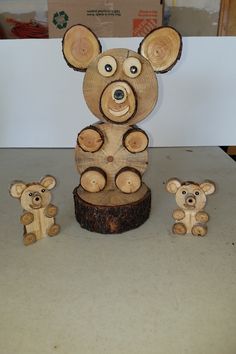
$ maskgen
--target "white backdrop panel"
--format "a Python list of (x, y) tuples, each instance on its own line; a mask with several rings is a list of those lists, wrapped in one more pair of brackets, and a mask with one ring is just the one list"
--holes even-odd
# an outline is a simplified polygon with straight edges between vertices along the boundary
[[(0, 40), (0, 147), (69, 147), (74, 146), (78, 131), (97, 120), (90, 112), (83, 99), (82, 92), (82, 82), (84, 74), (74, 71), (67, 66), (62, 56), (61, 49), (61, 40), (57, 39), (49, 40)], [(184, 38), (183, 52), (181, 60), (169, 73), (158, 75), (159, 89), (159, 98), (157, 106), (149, 117), (139, 125), (150, 134), (150, 146), (193, 146), (236, 145), (236, 139), (236, 37), (192, 37)], [(138, 38), (107, 38), (101, 40), (104, 50), (114, 47), (123, 47), (136, 50), (140, 41)]]

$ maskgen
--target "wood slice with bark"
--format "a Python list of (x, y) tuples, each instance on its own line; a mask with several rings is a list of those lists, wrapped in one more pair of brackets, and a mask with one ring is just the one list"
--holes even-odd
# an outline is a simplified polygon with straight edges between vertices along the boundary
[(129, 152), (123, 144), (124, 136), (130, 128), (128, 125), (115, 125), (107, 123), (93, 125), (100, 131), (104, 138), (104, 141), (100, 148), (95, 152), (87, 152), (82, 149), (80, 145), (77, 144), (75, 151), (75, 155), (76, 165), (79, 172), (81, 175), (86, 169), (95, 167), (99, 168), (105, 172), (107, 178), (106, 183), (105, 190), (112, 190), (116, 189), (115, 177), (122, 168), (127, 167), (133, 168), (139, 172), (141, 176), (142, 176), (146, 169), (148, 164), (148, 156), (147, 149), (136, 154)]
[(105, 172), (101, 169), (96, 167), (91, 167), (87, 169), (82, 173), (80, 183), (84, 190), (95, 193), (100, 191), (103, 190), (106, 184), (106, 176)]
[(148, 187), (143, 183), (140, 189), (136, 193), (126, 194), (118, 190), (110, 191), (104, 190), (97, 193), (89, 193), (83, 190), (80, 186), (74, 189), (74, 193), (75, 213), (77, 221), (80, 223), (81, 227), (93, 232), (105, 234), (110, 234), (121, 233), (138, 227), (144, 223), (149, 217), (151, 206), (151, 193)]
[(132, 193), (136, 192), (140, 188), (142, 183), (141, 176), (139, 172), (133, 168), (127, 167), (125, 167), (119, 171), (115, 179), (116, 184), (117, 188), (121, 190), (124, 193)]
[(100, 129), (95, 126), (90, 126), (84, 129), (78, 134), (77, 141), (78, 146), (80, 146), (83, 151), (88, 152), (95, 152), (99, 150), (103, 144), (104, 142), (104, 137)]
[(123, 143), (124, 145), (127, 150), (132, 153), (136, 153), (144, 151), (148, 146), (149, 141), (148, 137), (146, 133), (140, 129), (136, 127), (130, 129), (124, 134)]
[(139, 49), (139, 53), (151, 62), (153, 69), (157, 72), (163, 73), (168, 71), (174, 66), (181, 55), (182, 47), (182, 41), (181, 36), (174, 28), (170, 27), (161, 27), (150, 32), (143, 40), (140, 44)]

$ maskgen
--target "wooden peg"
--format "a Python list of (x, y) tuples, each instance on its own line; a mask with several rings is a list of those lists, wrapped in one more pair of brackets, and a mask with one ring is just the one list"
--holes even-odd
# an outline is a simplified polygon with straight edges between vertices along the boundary
[(51, 203), (52, 196), (51, 191), (56, 185), (56, 180), (53, 176), (47, 175), (38, 182), (28, 183), (27, 184), (21, 181), (15, 181), (11, 184), (9, 192), (12, 197), (19, 199), (19, 200), (24, 211), (20, 219), (21, 222), (24, 226), (24, 244), (29, 245), (47, 236), (54, 236), (58, 234), (60, 230), (60, 226), (56, 222), (55, 217), (58, 211), (57, 207)]
[(179, 208), (175, 210), (172, 215), (175, 220), (175, 224), (174, 224), (172, 229), (173, 233), (180, 235), (184, 235), (187, 233), (191, 233), (195, 236), (205, 236), (207, 233), (207, 223), (209, 219), (209, 215), (204, 211), (207, 199), (206, 196), (215, 193), (215, 186), (214, 182), (210, 181), (206, 181), (200, 184), (193, 182), (188, 181), (182, 182), (176, 178), (172, 178), (166, 182), (166, 190), (171, 193), (175, 195), (175, 199), (177, 204)]

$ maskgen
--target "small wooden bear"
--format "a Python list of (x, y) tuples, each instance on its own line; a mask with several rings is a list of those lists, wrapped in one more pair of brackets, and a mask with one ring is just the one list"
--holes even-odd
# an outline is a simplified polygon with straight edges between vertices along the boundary
[(176, 203), (180, 208), (175, 210), (172, 215), (175, 220), (172, 230), (175, 234), (183, 235), (187, 233), (191, 233), (195, 236), (205, 236), (207, 232), (207, 228), (206, 224), (209, 219), (209, 215), (203, 210), (206, 204), (206, 195), (214, 194), (215, 190), (215, 186), (214, 182), (210, 181), (206, 181), (200, 184), (194, 182), (188, 181), (181, 183), (177, 178), (173, 178), (168, 180), (166, 184), (166, 188), (168, 192), (175, 194)]
[(60, 230), (60, 226), (55, 223), (55, 217), (58, 211), (57, 207), (51, 204), (51, 194), (50, 190), (54, 188), (56, 184), (56, 180), (53, 176), (47, 175), (40, 180), (40, 182), (32, 183), (27, 184), (21, 181), (14, 181), (10, 187), (10, 195), (15, 198), (19, 199), (24, 212), (20, 219), (21, 222), (24, 226), (24, 244), (29, 245), (36, 242), (38, 240), (47, 236), (54, 236), (58, 234)]
[(145, 222), (149, 216), (151, 204), (151, 191), (141, 179), (147, 168), (148, 162), (148, 136), (144, 131), (136, 126), (137, 123), (147, 118), (156, 105), (158, 94), (158, 87), (156, 73), (165, 73), (173, 67), (181, 56), (182, 42), (180, 34), (171, 27), (160, 27), (149, 33), (141, 42), (137, 52), (129, 49), (121, 48), (110, 49), (103, 52), (100, 41), (92, 31), (83, 25), (76, 25), (68, 29), (63, 38), (63, 55), (68, 65), (75, 70), (84, 71), (83, 92), (86, 103), (91, 112), (98, 118), (100, 122), (84, 128), (78, 135), (75, 153), (76, 164), (80, 177), (80, 185), (74, 190), (75, 212), (77, 220), (83, 228), (100, 233), (119, 233), (136, 228)]

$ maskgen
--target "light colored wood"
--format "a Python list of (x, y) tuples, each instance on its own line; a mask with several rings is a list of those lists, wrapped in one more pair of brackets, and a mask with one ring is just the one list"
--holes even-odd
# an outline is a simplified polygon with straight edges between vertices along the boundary
[(91, 30), (86, 27), (82, 25), (75, 25), (70, 28), (65, 34), (63, 40), (63, 53), (66, 60), (69, 66), (73, 67), (74, 69), (83, 71), (87, 69), (88, 66), (94, 58), (98, 56), (101, 51), (101, 46), (99, 41), (95, 35)]
[(105, 188), (106, 182), (106, 176), (103, 170), (95, 167), (93, 168), (89, 168), (82, 173), (80, 181), (82, 188), (88, 192), (91, 192), (96, 193), (103, 190)]
[(120, 170), (115, 179), (116, 184), (117, 188), (121, 190), (124, 193), (133, 193), (137, 191), (141, 187), (141, 183), (142, 183), (141, 177), (138, 171), (129, 167), (127, 167)]
[(90, 126), (90, 127), (84, 129), (78, 134), (77, 143), (81, 148), (83, 151), (90, 152), (94, 152), (99, 150), (103, 144), (104, 140), (103, 134), (99, 128), (94, 126)]
[(123, 167), (130, 167), (135, 169), (140, 172), (141, 177), (147, 168), (148, 162), (148, 156), (147, 149), (141, 152), (134, 154), (128, 151), (123, 144), (124, 136), (131, 127), (124, 125), (118, 125), (105, 123), (94, 126), (100, 130), (104, 137), (104, 143), (98, 151), (93, 153), (83, 151), (80, 146), (77, 145), (75, 151), (75, 158), (78, 171), (81, 175), (87, 168), (99, 168), (105, 172), (107, 179), (105, 189), (108, 190), (116, 190), (115, 177)]
[(144, 151), (148, 146), (149, 140), (147, 135), (145, 132), (138, 128), (130, 128), (124, 136), (123, 142), (125, 147), (129, 152), (136, 153)]
[(195, 236), (205, 236), (207, 232), (207, 228), (206, 224), (209, 220), (209, 216), (204, 210), (207, 200), (206, 196), (214, 193), (216, 188), (214, 182), (210, 181), (206, 181), (200, 184), (193, 182), (180, 182), (180, 180), (176, 178), (172, 178), (166, 182), (166, 190), (171, 193), (175, 195), (175, 199), (179, 209), (176, 209), (173, 213), (173, 218), (175, 219), (175, 223), (172, 229), (173, 233), (183, 235), (187, 233), (191, 233)]
[(180, 57), (182, 48), (182, 40), (180, 34), (174, 29), (170, 27), (161, 27), (154, 30), (145, 37), (141, 43), (139, 49), (139, 53), (149, 60), (153, 67), (156, 72), (165, 72), (171, 69), (175, 64)]
[[(132, 125), (144, 119), (151, 113), (157, 102), (158, 92), (157, 78), (153, 69), (149, 62), (143, 57), (136, 52), (126, 49), (108, 49), (104, 54), (100, 54), (89, 66), (88, 70), (86, 71), (83, 83), (83, 89), (84, 97), (89, 108), (96, 117), (104, 122), (112, 121), (116, 123), (128, 124)], [(101, 75), (98, 69), (99, 64), (103, 57), (113, 57), (117, 64), (117, 68), (113, 75), (109, 77)], [(130, 58), (132, 63), (136, 59), (135, 64), (138, 66), (137, 62), (140, 62), (141, 68), (139, 75), (133, 75), (131, 78), (131, 73), (127, 76), (128, 69), (130, 66)], [(113, 95), (116, 88), (119, 89), (120, 85), (125, 94), (125, 101), (115, 99)], [(102, 64), (105, 65), (106, 61)]]
[(106, 206), (110, 207), (117, 206), (127, 205), (130, 203), (135, 203), (139, 201), (144, 198), (144, 197), (147, 193), (148, 189), (145, 183), (142, 183), (142, 184), (139, 190), (133, 193), (129, 194), (121, 192), (119, 189), (110, 190), (104, 189), (104, 190), (97, 193), (92, 193), (85, 191), (80, 185), (77, 189), (77, 192), (80, 198), (84, 200), (84, 201), (93, 205), (102, 206)]
[(116, 60), (112, 56), (106, 55), (100, 58), (98, 62), (98, 70), (101, 75), (107, 77), (113, 76), (115, 73), (117, 69), (117, 64)]
[(131, 78), (135, 78), (141, 74), (142, 69), (142, 65), (139, 59), (134, 57), (129, 57), (124, 61), (123, 66), (123, 70), (126, 75), (127, 76)]
[(128, 83), (119, 81), (117, 82), (113, 82), (108, 85), (103, 92), (100, 100), (101, 110), (104, 116), (109, 121), (116, 123), (123, 123), (129, 121), (130, 119), (135, 113), (137, 109), (137, 102), (136, 98), (135, 93), (132, 88)]
[(20, 219), (21, 222), (24, 226), (24, 244), (28, 245), (47, 236), (54, 236), (58, 234), (60, 230), (60, 226), (56, 224), (55, 219), (58, 210), (57, 207), (50, 203), (52, 198), (51, 191), (56, 185), (56, 179), (52, 176), (47, 175), (38, 182), (29, 183), (27, 184), (21, 181), (16, 181), (11, 184), (10, 191), (11, 196), (19, 199), (24, 212)]

